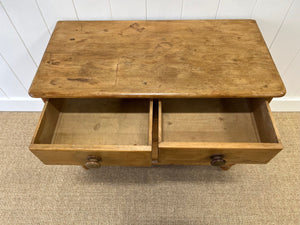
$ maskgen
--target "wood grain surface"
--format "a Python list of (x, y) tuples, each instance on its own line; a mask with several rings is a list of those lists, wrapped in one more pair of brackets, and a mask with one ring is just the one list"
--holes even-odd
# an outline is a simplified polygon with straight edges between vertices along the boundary
[(217, 154), (224, 155), (224, 160), (225, 158), (227, 164), (263, 164), (269, 162), (282, 148), (282, 143), (242, 143), (202, 142), (204, 143), (196, 142), (163, 142), (159, 144), (159, 157), (158, 162), (163, 165), (209, 165), (211, 160), (210, 156)]
[(128, 145), (90, 145), (56, 144), (31, 144), (30, 149), (44, 164), (51, 165), (84, 165), (89, 155), (97, 156), (101, 158), (101, 165), (122, 166), (137, 166), (148, 167), (152, 165), (151, 152), (151, 146), (143, 145), (138, 146)]
[(46, 102), (30, 147), (30, 150), (42, 161), (46, 164), (84, 165), (89, 155), (97, 156), (101, 158), (101, 165), (140, 166), (150, 166), (152, 159), (152, 143), (153, 101), (141, 99), (51, 99)]
[(192, 97), (196, 98), (209, 97), (267, 97), (284, 96), (285, 88), (275, 66), (256, 23), (254, 20), (194, 20), (192, 21), (62, 21), (58, 22), (54, 31), (29, 92), (32, 97), (51, 98), (63, 98), (70, 97), (74, 98), (101, 97), (151, 98)]
[(245, 163), (266, 163), (271, 159), (283, 148), (276, 128), (274, 124), (268, 102), (262, 99), (165, 99), (160, 101), (161, 121), (159, 128), (160, 139), (159, 146), (159, 155), (158, 164), (194, 165), (209, 164), (211, 160), (211, 156), (217, 154), (223, 155), (228, 164)]

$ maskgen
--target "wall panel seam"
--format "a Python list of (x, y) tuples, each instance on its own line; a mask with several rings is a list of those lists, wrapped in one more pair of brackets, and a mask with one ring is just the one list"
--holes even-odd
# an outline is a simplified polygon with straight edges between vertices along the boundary
[(181, 7), (180, 18), (182, 21), (183, 11), (184, 0), (181, 1)]
[(2, 2), (0, 0), (0, 7), (1, 5), (3, 9), (11, 24), (16, 32), (18, 36), (25, 48), (27, 52), (31, 58), (36, 67), (37, 67), (37, 64), (34, 59), (25, 43), (17, 29), (9, 15)]
[(43, 22), (45, 25), (48, 31), (49, 35), (51, 35), (51, 33), (47, 23), (46, 22), (45, 18), (43, 14), (37, 1), (38, 0), (35, 0), (35, 2), (39, 11), (40, 14), (42, 18)]
[(73, 7), (76, 15), (77, 20), (79, 20), (79, 18), (76, 7), (74, 1), (75, 0), (72, 0)]
[(271, 49), (274, 43), (277, 38), (278, 34), (279, 34), (282, 27), (284, 23), (285, 22), (288, 15), (295, 1), (296, 0), (293, 0), (290, 5), (286, 13), (285, 14), (285, 15), (281, 22), (279, 27), (276, 32), (273, 38), (269, 47), (269, 49)]
[(145, 17), (146, 21), (148, 19), (147, 10), (147, 6), (148, 2), (149, 1), (145, 0)]
[(284, 76), (287, 72), (289, 69), (289, 68), (293, 63), (299, 54), (300, 53), (300, 49), (299, 48), (291, 60), (288, 64), (284, 71), (282, 75)]
[(108, 0), (109, 5), (110, 15), (111, 19), (113, 19), (112, 11), (111, 2), (112, 1)]
[(256, 0), (251, 11), (250, 18), (253, 19), (253, 14), (255, 11), (257, 4), (259, 0)]
[(7, 94), (0, 88), (0, 92), (3, 93), (4, 96), (8, 99), (9, 98)]
[(12, 67), (10, 65), (7, 61), (3, 56), (1, 52), (0, 51), (0, 56), (7, 65), (11, 71), (14, 75), (15, 77), (23, 88), (24, 88), (26, 92), (28, 92), (27, 88), (26, 88), (19, 78), (16, 74)]
[(221, 0), (219, 0), (218, 3), (216, 10), (215, 16), (215, 20), (217, 18), (220, 6)]

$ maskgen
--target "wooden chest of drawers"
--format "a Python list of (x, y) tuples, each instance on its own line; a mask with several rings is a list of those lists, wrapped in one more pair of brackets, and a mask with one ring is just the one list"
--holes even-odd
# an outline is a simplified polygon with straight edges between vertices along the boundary
[(137, 166), (166, 165), (204, 165), (209, 164), (227, 169), (233, 164), (246, 163), (267, 163), (283, 148), (271, 114), (269, 103), (273, 97), (284, 96), (285, 89), (255, 21), (251, 20), (214, 20), (200, 21), (62, 21), (57, 24), (29, 92), (32, 97), (43, 98), (45, 105), (38, 126), (29, 149), (42, 161), (46, 164), (82, 165), (88, 168), (98, 167), (102, 165)]

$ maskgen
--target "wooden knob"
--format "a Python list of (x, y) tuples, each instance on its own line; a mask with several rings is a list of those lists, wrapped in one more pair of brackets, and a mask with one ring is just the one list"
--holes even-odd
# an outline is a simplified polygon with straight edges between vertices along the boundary
[(210, 163), (212, 166), (224, 166), (226, 164), (226, 160), (224, 160), (224, 156), (220, 154), (216, 154), (218, 155), (214, 155), (210, 157), (212, 159)]
[(84, 165), (85, 167), (90, 168), (97, 168), (101, 167), (100, 160), (101, 162), (101, 158), (99, 156), (95, 156), (91, 155), (87, 157), (87, 161)]

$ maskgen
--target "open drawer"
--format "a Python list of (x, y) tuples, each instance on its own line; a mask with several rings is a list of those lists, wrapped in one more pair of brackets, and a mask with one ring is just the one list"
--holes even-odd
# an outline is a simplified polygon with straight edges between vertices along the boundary
[(29, 149), (45, 164), (85, 165), (88, 167), (97, 167), (101, 165), (140, 166), (151, 166), (152, 138), (153, 102), (148, 100), (124, 99), (51, 99), (46, 102), (36, 131)]
[(159, 150), (158, 163), (163, 164), (184, 164), (188, 165), (209, 164), (220, 166), (225, 164), (229, 165), (239, 163), (266, 163), (271, 159), (283, 148), (273, 121), (268, 102), (263, 99), (164, 99), (159, 102)]

